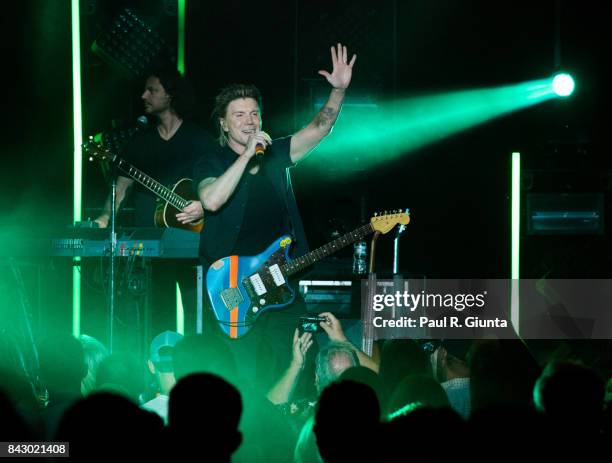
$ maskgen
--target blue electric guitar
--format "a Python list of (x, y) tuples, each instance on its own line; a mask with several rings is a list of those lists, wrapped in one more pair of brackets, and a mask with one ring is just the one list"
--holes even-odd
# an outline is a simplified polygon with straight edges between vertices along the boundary
[(292, 240), (290, 236), (283, 236), (274, 241), (262, 254), (247, 257), (229, 256), (214, 262), (210, 267), (206, 276), (207, 291), (216, 318), (224, 332), (231, 338), (239, 338), (248, 333), (258, 316), (268, 310), (282, 308), (292, 303), (295, 298), (295, 292), (288, 282), (288, 277), (321, 259), (359, 240), (373, 232), (386, 233), (398, 224), (407, 225), (411, 219), (408, 213), (398, 211), (390, 214), (374, 215), (369, 223), (305, 255), (293, 260), (289, 258), (289, 251)]

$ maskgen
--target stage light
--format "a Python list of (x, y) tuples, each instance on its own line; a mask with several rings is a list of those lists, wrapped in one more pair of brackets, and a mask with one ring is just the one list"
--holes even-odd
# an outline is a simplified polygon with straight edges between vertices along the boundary
[[(81, 221), (82, 207), (82, 154), (81, 150), (82, 138), (82, 109), (81, 92), (80, 25), (79, 0), (72, 0), (71, 7), (72, 64), (73, 104), (73, 143), (74, 147), (73, 160), (73, 219), (74, 223)], [(73, 304), (72, 332), (75, 337), (80, 336), (81, 322), (81, 279), (79, 263), (81, 257), (75, 257), (73, 268)]]
[(104, 61), (116, 69), (123, 75), (129, 78), (143, 78), (149, 70), (169, 66), (175, 62), (174, 52), (158, 32), (130, 9), (126, 8), (119, 15), (108, 30), (103, 31), (91, 46), (92, 51)]
[(559, 73), (554, 76), (552, 82), (552, 88), (555, 94), (560, 97), (566, 97), (570, 96), (573, 92), (575, 88), (575, 84), (574, 80), (570, 74), (564, 73)]
[(351, 101), (352, 105), (346, 103), (332, 133), (317, 147), (318, 155), (310, 157), (303, 162), (329, 171), (329, 166), (343, 165), (343, 169), (334, 169), (334, 175), (356, 175), (377, 165), (385, 164), (395, 157), (403, 156), (495, 119), (558, 98), (552, 89), (550, 77), (541, 79), (491, 87), (465, 89), (424, 94), (408, 95), (403, 98)]

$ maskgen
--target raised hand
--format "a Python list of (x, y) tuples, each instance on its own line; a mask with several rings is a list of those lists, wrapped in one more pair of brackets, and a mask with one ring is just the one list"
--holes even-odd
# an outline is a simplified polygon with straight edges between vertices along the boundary
[(320, 322), (320, 326), (328, 335), (331, 341), (342, 342), (346, 342), (347, 340), (340, 322), (332, 313), (328, 312), (324, 312), (319, 314), (320, 318), (321, 317), (327, 318), (325, 322)]
[(349, 86), (352, 76), (352, 68), (356, 60), (356, 56), (354, 53), (349, 63), (347, 61), (348, 57), (347, 48), (338, 43), (337, 48), (332, 46), (331, 51), (332, 64), (333, 68), (331, 74), (324, 70), (319, 70), (318, 73), (326, 78), (329, 83), (336, 89), (345, 89)]
[(299, 336), (297, 327), (294, 332), (292, 347), (292, 352), (293, 356), (292, 361), (293, 364), (301, 369), (304, 365), (306, 354), (313, 342), (311, 333), (306, 332)]

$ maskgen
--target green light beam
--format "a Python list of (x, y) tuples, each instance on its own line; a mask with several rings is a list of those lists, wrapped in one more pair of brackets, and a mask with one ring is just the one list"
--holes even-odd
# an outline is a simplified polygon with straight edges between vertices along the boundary
[(408, 153), (504, 115), (544, 102), (557, 97), (552, 90), (552, 78), (533, 81), (493, 88), (475, 89), (412, 97), (399, 100), (380, 103), (377, 108), (352, 108), (346, 104), (333, 132), (317, 149), (317, 155), (307, 159), (306, 163), (316, 163), (345, 162), (349, 164), (359, 158), (360, 167), (368, 167)]

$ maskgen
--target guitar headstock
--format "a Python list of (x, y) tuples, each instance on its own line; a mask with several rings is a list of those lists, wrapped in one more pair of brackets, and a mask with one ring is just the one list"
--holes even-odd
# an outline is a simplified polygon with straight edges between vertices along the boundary
[(88, 155), (91, 162), (95, 159), (102, 161), (108, 161), (113, 162), (116, 156), (107, 149), (103, 147), (101, 143), (94, 140), (94, 138), (90, 136), (88, 140), (81, 145), (83, 153)]
[(404, 226), (410, 222), (410, 216), (408, 211), (397, 210), (397, 211), (386, 212), (379, 214), (375, 214), (370, 220), (374, 231), (385, 234), (395, 227), (397, 224)]

